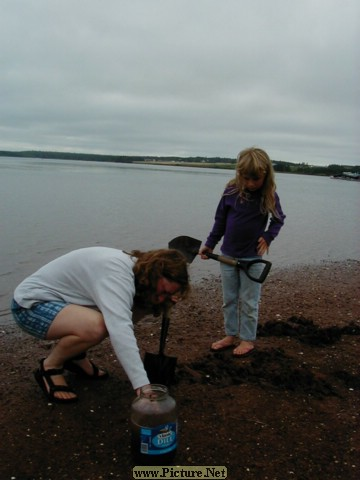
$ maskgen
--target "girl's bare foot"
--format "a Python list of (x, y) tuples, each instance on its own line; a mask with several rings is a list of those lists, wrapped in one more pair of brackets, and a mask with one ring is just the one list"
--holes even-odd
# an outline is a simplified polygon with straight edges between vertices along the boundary
[(247, 356), (251, 354), (255, 348), (254, 344), (251, 342), (245, 341), (241, 341), (239, 345), (233, 350), (233, 356), (238, 357), (243, 357)]
[(231, 348), (235, 345), (237, 337), (233, 336), (227, 336), (222, 339), (213, 343), (211, 346), (210, 350), (214, 352), (217, 352), (225, 350)]

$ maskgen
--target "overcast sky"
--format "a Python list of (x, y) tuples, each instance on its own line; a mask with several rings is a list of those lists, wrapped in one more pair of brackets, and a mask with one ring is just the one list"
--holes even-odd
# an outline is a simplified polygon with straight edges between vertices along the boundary
[(360, 0), (157, 0), (0, 0), (0, 150), (23, 150), (27, 149), (107, 154), (197, 156), (234, 158), (241, 149), (255, 145), (267, 150), (272, 159), (321, 165), (337, 164), (360, 165)]

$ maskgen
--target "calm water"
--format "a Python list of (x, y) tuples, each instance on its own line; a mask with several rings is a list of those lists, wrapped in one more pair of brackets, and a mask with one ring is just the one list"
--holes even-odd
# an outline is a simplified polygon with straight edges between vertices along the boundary
[[(0, 315), (8, 314), (8, 305), (14, 288), (23, 278), (48, 261), (68, 251), (85, 246), (102, 245), (128, 249), (149, 249), (166, 247), (169, 240), (179, 235), (188, 235), (204, 241), (212, 225), (214, 213), (224, 185), (233, 175), (233, 171), (194, 168), (151, 166), (52, 160), (23, 159), (0, 157), (0, 222), (1, 226), (0, 275)], [(360, 183), (326, 178), (286, 174), (277, 174), (276, 180), (283, 209), (287, 216), (286, 225), (272, 246), (268, 259), (273, 262), (273, 269), (300, 264), (315, 264), (325, 260), (360, 259), (360, 226), (359, 221)], [(196, 258), (191, 266), (190, 273), (194, 281), (218, 272), (220, 266), (214, 260), (204, 261)]]

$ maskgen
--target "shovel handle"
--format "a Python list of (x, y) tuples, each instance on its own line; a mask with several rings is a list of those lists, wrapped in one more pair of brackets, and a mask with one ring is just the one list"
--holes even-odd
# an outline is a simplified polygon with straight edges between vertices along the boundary
[(222, 255), (215, 254), (207, 252), (204, 252), (205, 255), (209, 258), (220, 262), (228, 265), (237, 267), (238, 266), (238, 262), (237, 260), (222, 256)]
[[(239, 261), (238, 264), (239, 268), (244, 268), (246, 275), (252, 280), (258, 283), (263, 283), (267, 277), (270, 271), (272, 264), (270, 261), (263, 260), (261, 259), (257, 259), (259, 260), (254, 260), (246, 262), (247, 261)], [(254, 277), (254, 276), (250, 274), (249, 270), (252, 265), (256, 264), (260, 263), (265, 266), (264, 267), (260, 276), (261, 277)]]
[[(243, 269), (246, 275), (252, 280), (258, 283), (263, 283), (267, 277), (272, 265), (272, 263), (268, 261), (262, 259), (258, 259), (246, 261), (239, 260), (233, 259), (216, 254), (205, 252), (204, 254), (209, 258), (213, 259), (225, 264), (239, 268)], [(250, 267), (255, 264), (262, 264), (264, 267), (260, 277), (256, 277), (250, 274)]]
[(167, 335), (170, 321), (169, 317), (165, 314), (164, 314), (162, 318), (162, 324), (160, 336), (159, 355), (164, 355), (164, 352)]

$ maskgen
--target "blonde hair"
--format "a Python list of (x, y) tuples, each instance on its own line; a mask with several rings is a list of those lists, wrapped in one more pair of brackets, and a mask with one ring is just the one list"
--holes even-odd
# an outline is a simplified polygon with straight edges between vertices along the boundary
[(245, 186), (242, 177), (247, 176), (255, 178), (265, 177), (264, 182), (261, 188), (261, 212), (265, 214), (272, 213), (275, 217), (279, 217), (275, 203), (275, 193), (276, 189), (275, 178), (275, 173), (270, 159), (268, 155), (263, 149), (252, 147), (241, 151), (237, 156), (236, 173), (236, 177), (228, 182), (227, 187), (234, 187), (230, 190), (229, 195), (237, 192), (241, 198), (246, 198)]

